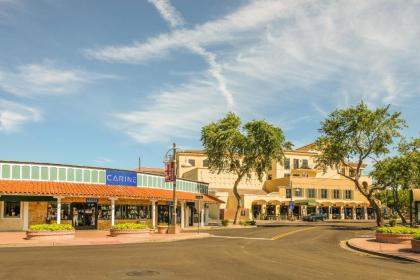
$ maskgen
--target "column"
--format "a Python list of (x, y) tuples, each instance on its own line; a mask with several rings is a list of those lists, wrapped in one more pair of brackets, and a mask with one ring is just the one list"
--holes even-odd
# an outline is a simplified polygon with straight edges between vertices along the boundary
[(275, 208), (276, 206), (276, 219), (279, 219), (280, 215), (280, 205), (276, 205)]
[(356, 220), (356, 207), (353, 207), (352, 210), (352, 219), (355, 220)]
[(204, 226), (204, 203), (200, 203), (202, 204), (201, 207), (201, 211), (200, 224), (201, 222), (200, 226)]
[(316, 206), (316, 214), (320, 214), (320, 210), (319, 206)]
[(56, 220), (57, 224), (61, 224), (61, 197), (57, 197), (57, 209)]
[(364, 219), (367, 220), (368, 220), (367, 206), (366, 208), (366, 206), (362, 209), (364, 209)]
[(27, 201), (23, 202), (23, 230), (25, 230), (25, 231), (29, 229), (29, 202), (25, 202)]
[(330, 206), (328, 206), (328, 219), (331, 220), (332, 220), (332, 207)]
[(209, 218), (209, 213), (210, 209), (208, 204), (205, 204), (206, 208), (205, 206), (205, 223), (208, 224)]
[(220, 205), (221, 204), (217, 203), (217, 225), (221, 225), (220, 218)]
[(110, 198), (111, 202), (111, 225), (112, 227), (115, 223), (115, 202), (116, 198)]
[(180, 201), (181, 211), (181, 228), (183, 229), (185, 226), (185, 203), (184, 201)]
[(344, 208), (342, 205), (340, 208), (340, 217), (341, 215), (340, 219), (343, 220), (345, 219), (344, 212)]
[(151, 200), (152, 204), (152, 227), (155, 228), (156, 228), (156, 200)]

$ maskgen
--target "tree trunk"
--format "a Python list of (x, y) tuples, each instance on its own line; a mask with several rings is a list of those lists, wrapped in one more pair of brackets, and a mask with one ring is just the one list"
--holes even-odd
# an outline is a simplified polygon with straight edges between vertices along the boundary
[(235, 224), (236, 226), (238, 219), (239, 221), (240, 215), (240, 210), (242, 207), (242, 203), (240, 195), (238, 192), (238, 186), (243, 176), (244, 175), (239, 175), (234, 184), (233, 191), (235, 197), (237, 201), (237, 206), (234, 220), (233, 224)]
[(400, 208), (400, 204), (398, 194), (398, 190), (394, 188), (393, 190), (394, 204), (395, 209), (397, 213), (401, 219), (403, 224), (405, 224), (407, 223), (405, 218), (402, 213)]
[(374, 197), (374, 194), (369, 192), (367, 183), (363, 181), (362, 185), (366, 184), (366, 186), (364, 186), (365, 190), (363, 189), (362, 188), (358, 180), (360, 178), (357, 178), (355, 182), (354, 180), (356, 186), (360, 193), (362, 193), (366, 198), (368, 200), (376, 215), (376, 220), (377, 226), (382, 226), (384, 225), (384, 221), (380, 206), (380, 201)]

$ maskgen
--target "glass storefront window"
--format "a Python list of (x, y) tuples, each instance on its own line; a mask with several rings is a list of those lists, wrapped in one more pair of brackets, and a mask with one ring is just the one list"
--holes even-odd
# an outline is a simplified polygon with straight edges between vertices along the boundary
[(6, 218), (16, 218), (20, 217), (20, 202), (13, 202), (8, 201), (4, 202), (4, 211), (3, 211), (5, 219)]
[[(55, 202), (48, 202), (47, 213), (47, 223), (51, 221), (52, 220), (56, 220), (57, 218), (57, 203)], [(71, 219), (70, 214), (70, 204), (64, 203), (65, 204), (61, 204), (61, 220), (69, 220)]]
[(149, 205), (116, 205), (115, 207), (115, 211), (116, 219), (146, 219), (150, 218), (151, 214), (150, 207)]
[(105, 220), (110, 220), (111, 218), (111, 205), (98, 205), (98, 219)]

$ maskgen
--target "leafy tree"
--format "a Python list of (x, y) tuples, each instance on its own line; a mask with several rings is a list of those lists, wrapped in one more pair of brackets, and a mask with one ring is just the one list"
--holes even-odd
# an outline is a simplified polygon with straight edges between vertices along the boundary
[(403, 223), (407, 223), (403, 214), (409, 211), (410, 207), (408, 193), (408, 189), (419, 187), (420, 183), (420, 139), (414, 139), (409, 142), (402, 142), (399, 147), (400, 155), (384, 159), (376, 163), (371, 174), (374, 180), (374, 184), (376, 188), (380, 188), (391, 191), (391, 200), (389, 197), (385, 197), (388, 205), (395, 208)]
[[(374, 195), (378, 189), (374, 186), (368, 186), (367, 182), (361, 182), (361, 169), (363, 166), (363, 162), (369, 158), (375, 160), (389, 153), (389, 147), (393, 142), (395, 137), (400, 137), (399, 131), (405, 126), (405, 122), (401, 117), (399, 112), (389, 113), (389, 106), (379, 108), (372, 110), (367, 107), (367, 105), (362, 102), (357, 105), (344, 109), (340, 109), (333, 112), (321, 123), (320, 131), (321, 135), (316, 141), (317, 149), (321, 152), (317, 159), (317, 165), (325, 170), (328, 168), (335, 168), (340, 175), (345, 177), (354, 182), (356, 188), (366, 197), (376, 214), (378, 226), (384, 223), (380, 207), (380, 202)], [(343, 172), (342, 167), (350, 171), (349, 173)]]
[(277, 160), (281, 163), (284, 156), (283, 149), (291, 146), (290, 142), (285, 142), (285, 138), (281, 129), (270, 124), (263, 120), (254, 120), (247, 123), (241, 127), (241, 122), (238, 116), (233, 113), (228, 113), (225, 118), (207, 125), (202, 128), (201, 137), (203, 145), (208, 156), (210, 170), (219, 174), (223, 172), (233, 173), (237, 176), (233, 188), (233, 192), (237, 201), (237, 207), (234, 222), (236, 224), (240, 214), (240, 209), (243, 207), (240, 195), (238, 192), (238, 185), (244, 177), (250, 178), (254, 173), (261, 180), (271, 166), (273, 160)]

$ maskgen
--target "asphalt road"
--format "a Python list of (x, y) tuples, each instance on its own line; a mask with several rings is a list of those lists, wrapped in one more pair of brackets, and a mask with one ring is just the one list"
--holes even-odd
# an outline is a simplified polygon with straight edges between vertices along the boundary
[(211, 233), (220, 236), (206, 239), (181, 241), (170, 243), (156, 243), (121, 245), (70, 247), (14, 248), (0, 248), (0, 279), (44, 279), (99, 279), (103, 280), (112, 279), (279, 279), (367, 279), (371, 280), (378, 279), (420, 279), (420, 264), (371, 256), (346, 250), (340, 247), (340, 241), (369, 232), (361, 225), (319, 225), (310, 228), (286, 226), (279, 227), (247, 229), (216, 230)]

